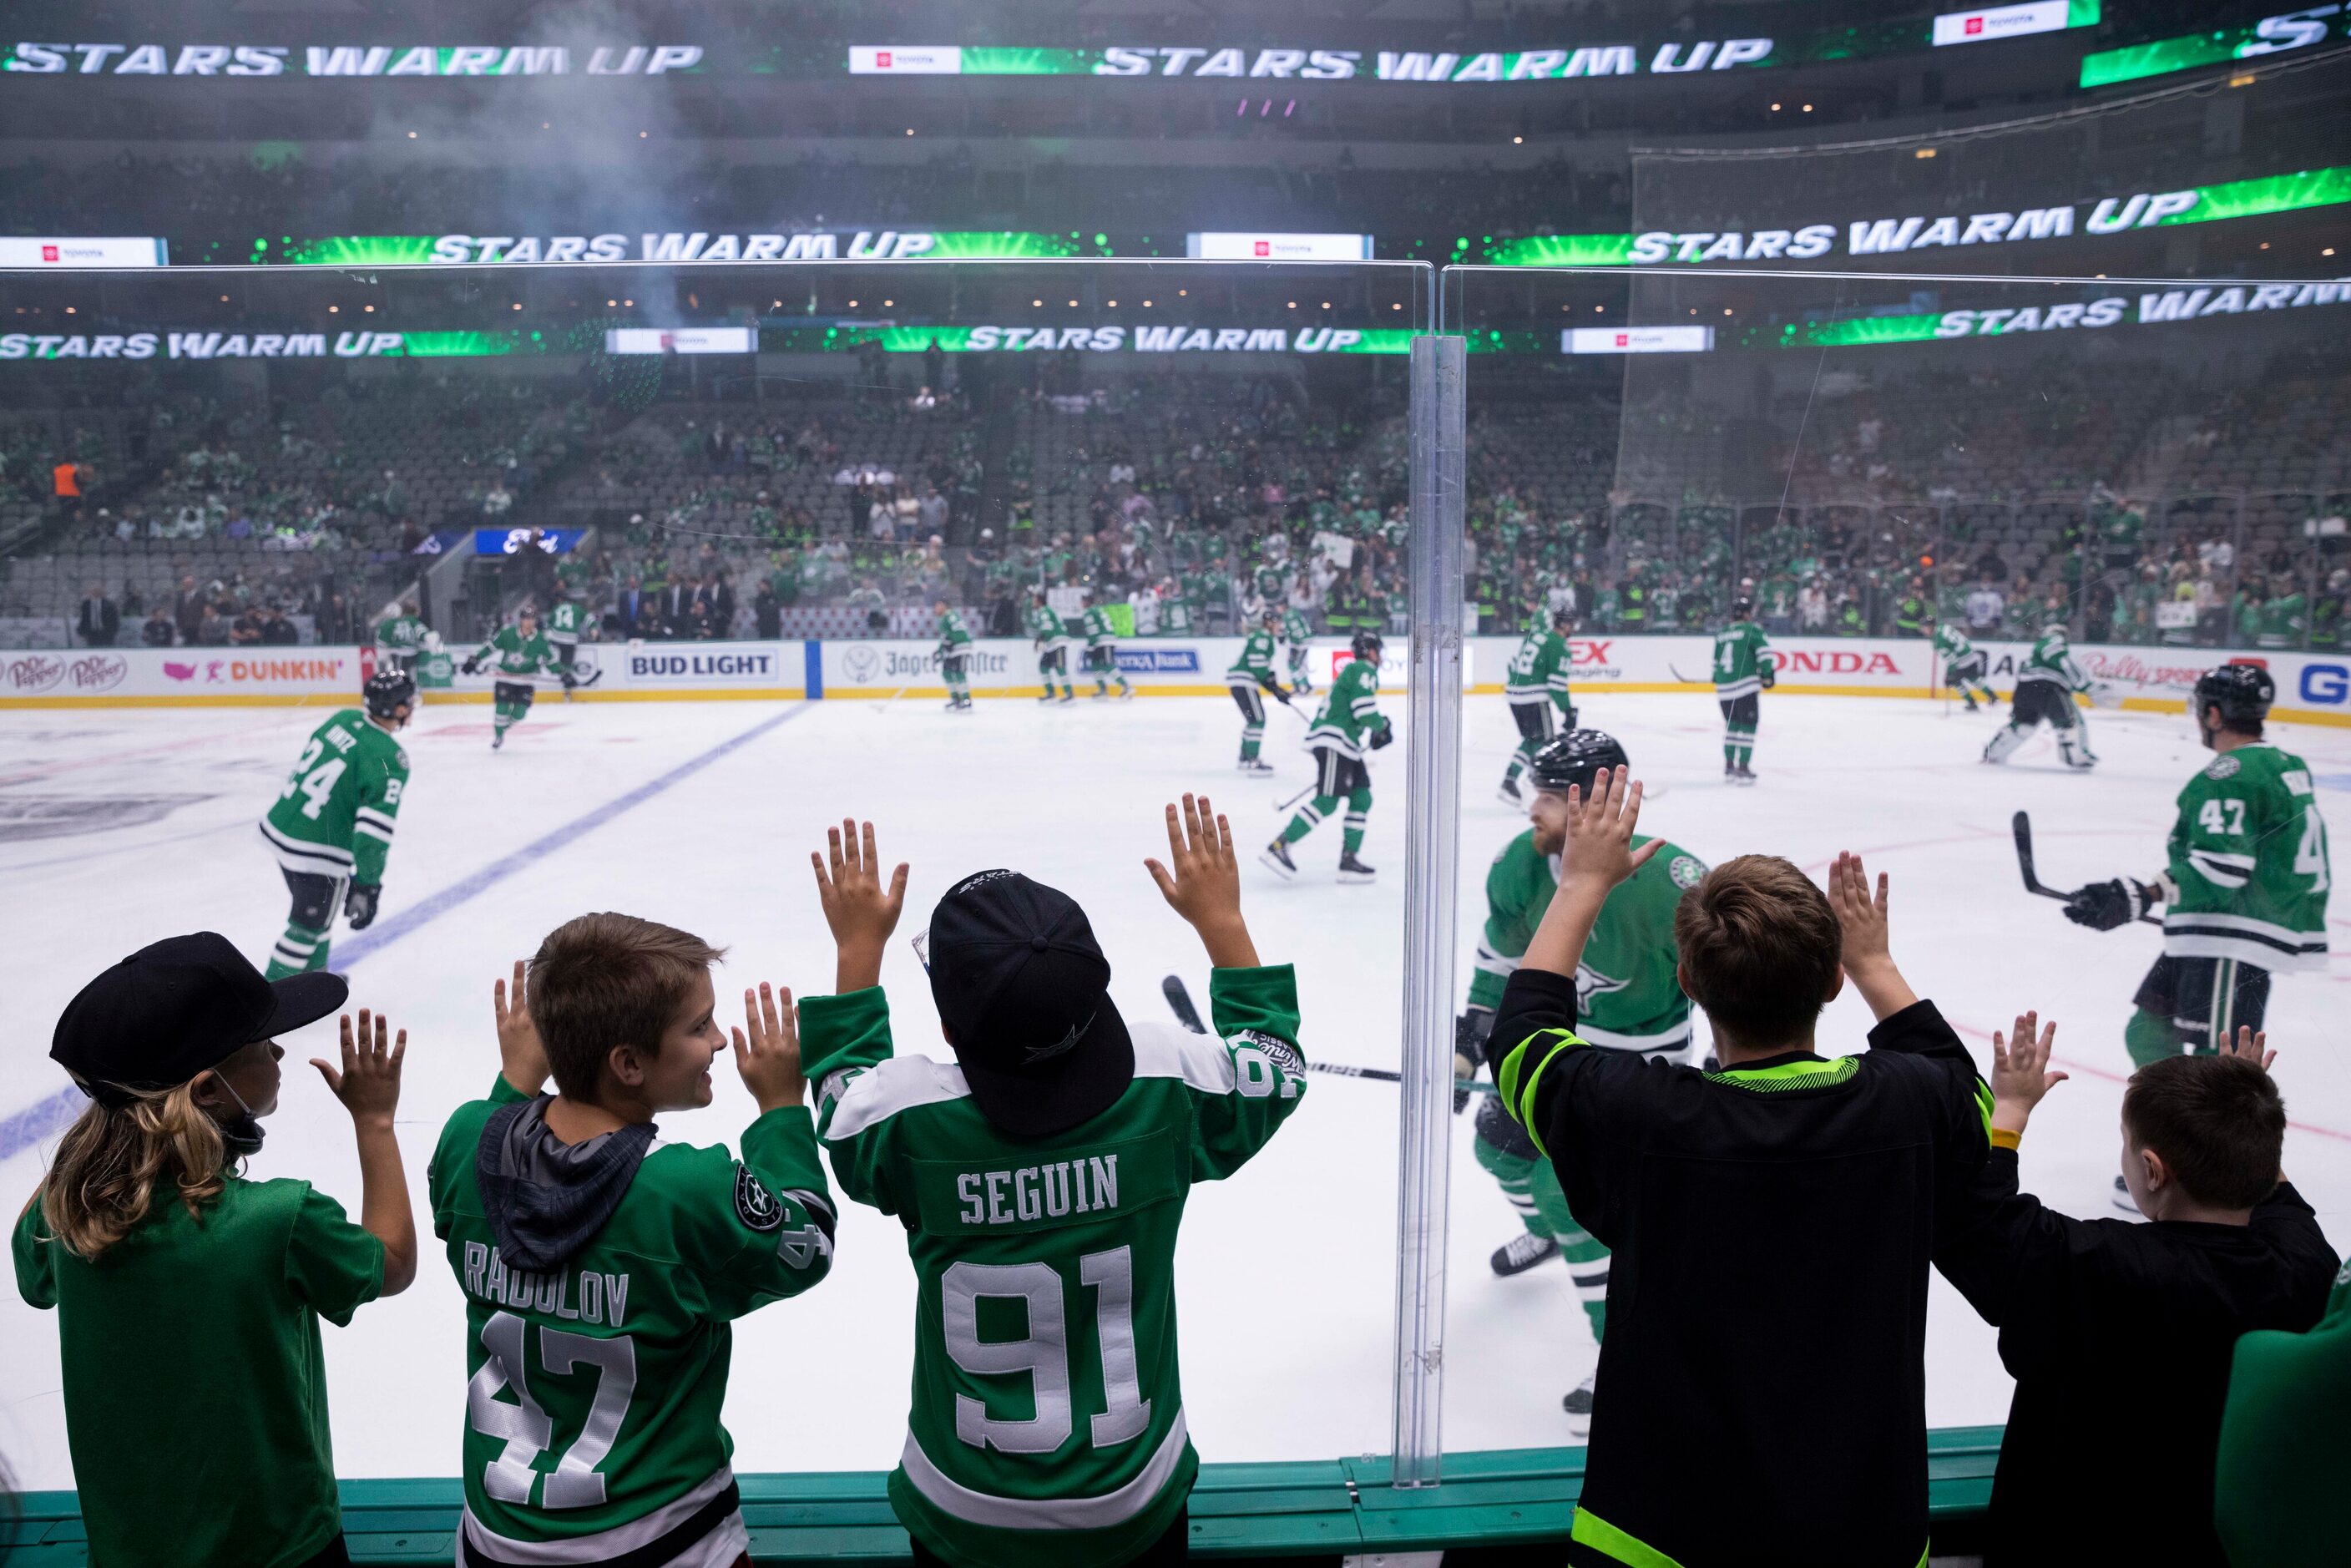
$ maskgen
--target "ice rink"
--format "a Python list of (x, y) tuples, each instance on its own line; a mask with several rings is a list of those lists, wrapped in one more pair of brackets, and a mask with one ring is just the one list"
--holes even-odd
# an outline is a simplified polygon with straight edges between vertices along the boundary
[[(1238, 718), (1225, 698), (1152, 698), (1125, 704), (989, 701), (964, 717), (925, 701), (576, 703), (545, 701), (494, 755), (486, 706), (432, 706), (404, 736), (413, 766), (376, 927), (334, 940), (354, 996), (410, 1030), (402, 1143), (422, 1223), (425, 1161), (452, 1107), (486, 1091), (496, 1069), (490, 985), (564, 917), (612, 907), (680, 925), (729, 947), (721, 1001), (760, 978), (821, 992), (832, 966), (805, 857), (844, 813), (875, 819), (886, 857), (913, 863), (907, 917), (887, 966), (901, 1049), (946, 1056), (908, 936), (946, 886), (974, 869), (1003, 863), (1067, 889), (1088, 907), (1129, 1017), (1163, 1018), (1159, 977), (1178, 972), (1205, 998), (1206, 960), (1140, 866), (1163, 843), (1161, 802), (1205, 789), (1253, 846), (1280, 826), (1270, 806), (1309, 781), (1299, 722), (1277, 711), (1268, 738), (1278, 778), (1243, 782), (1231, 770)], [(2174, 794), (2204, 757), (2180, 716), (2093, 715), (2100, 768), (2069, 775), (2044, 736), (2000, 770), (1976, 760), (1997, 719), (1917, 701), (1766, 695), (1754, 789), (1725, 789), (1710, 699), (1579, 691), (1585, 720), (1622, 737), (1642, 779), (1667, 788), (1643, 823), (1711, 862), (1748, 851), (1784, 853), (1817, 875), (1842, 848), (1892, 873), (1895, 952), (1915, 984), (1979, 1047), (2024, 1007), (2055, 1017), (2069, 1082), (2038, 1113), (2022, 1155), (2027, 1186), (2074, 1214), (2107, 1214), (2131, 993), (2159, 944), (2152, 926), (2094, 935), (2020, 889), (2008, 821), (2032, 810), (2043, 877), (2055, 885), (2158, 869)], [(47, 1034), (63, 1003), (99, 967), (157, 936), (209, 925), (260, 961), (286, 916), (286, 890), (253, 828), (321, 708), (12, 711), (0, 715), (0, 974), (10, 1027), (0, 1040), (0, 1195), (13, 1216), (35, 1185), (61, 1121)], [(1186, 1412), (1204, 1458), (1233, 1461), (1384, 1451), (1389, 1444), (1396, 1089), (1326, 1077), (1269, 1150), (1233, 1180), (1196, 1191), (1181, 1250)], [(830, 1281), (738, 1324), (727, 1416), (742, 1469), (886, 1469), (899, 1451), (911, 1355), (912, 1277), (894, 1221), (847, 1208)], [(1596, 1354), (1561, 1265), (1499, 1281), (1486, 1260), (1519, 1222), (1472, 1156), (1469, 1118), (1454, 1125), (1445, 1445), (1457, 1450), (1573, 1442), (1559, 1400)], [(1297, 965), (1309, 1056), (1384, 1067), (1396, 1064), (1405, 797), (1402, 746), (1379, 755), (1365, 858), (1381, 869), (1374, 886), (1336, 885), (1337, 823), (1300, 845), (1296, 884), (1247, 866), (1248, 911), (1264, 956)], [(347, 1477), (453, 1474), (464, 1407), (462, 1301), (430, 1238), (417, 1286), (328, 1334), (337, 1466)], [(2351, 1245), (2351, 1085), (2340, 1021), (2351, 957), (2279, 981), (2269, 1020), (2292, 1118), (2286, 1164), (2339, 1247)], [(0, 1301), (0, 1448), (26, 1488), (69, 1487), (54, 1321), (7, 1291)], [(330, 1023), (288, 1039), (286, 1091), (253, 1176), (307, 1177), (355, 1210), (360, 1190), (349, 1123), (304, 1060), (327, 1045)], [(1458, 983), (1466, 989), (1487, 861), (1520, 826), (1493, 793), (1515, 734), (1499, 697), (1474, 696), (1466, 717)], [(1927, 1385), (1935, 1425), (1998, 1422), (2009, 1398), (1991, 1333), (1937, 1280)], [(2351, 785), (2351, 731), (2279, 725), (2273, 737), (2311, 762), (2330, 814)], [(734, 1142), (753, 1108), (724, 1061), (713, 1108), (662, 1120), (664, 1138)], [(1823, 1019), (1823, 1050), (1858, 1050), (1869, 1019), (1844, 998)]]

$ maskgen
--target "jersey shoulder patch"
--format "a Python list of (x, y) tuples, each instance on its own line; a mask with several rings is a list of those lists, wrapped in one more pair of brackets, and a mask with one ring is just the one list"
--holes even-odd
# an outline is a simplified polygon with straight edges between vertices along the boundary
[(1695, 886), (1706, 876), (1708, 868), (1693, 856), (1683, 853), (1675, 855), (1668, 867), (1668, 875), (1678, 887), (1686, 890)]
[(783, 1216), (781, 1206), (747, 1166), (737, 1165), (733, 1190), (733, 1205), (737, 1220), (755, 1232), (771, 1232), (781, 1225)]
[(2215, 758), (2204, 770), (2205, 777), (2214, 780), (2224, 780), (2236, 775), (2241, 769), (2241, 765), (2239, 759), (2232, 755), (2224, 754)]

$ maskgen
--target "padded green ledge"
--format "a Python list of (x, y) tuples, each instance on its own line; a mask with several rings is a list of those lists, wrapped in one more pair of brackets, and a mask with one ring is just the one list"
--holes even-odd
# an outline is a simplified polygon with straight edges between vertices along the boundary
[[(1334, 1460), (1204, 1465), (1190, 1506), (1192, 1554), (1206, 1559), (1336, 1556), (1343, 1553), (1520, 1546), (1565, 1539), (1583, 1476), (1583, 1448), (1448, 1453), (1440, 1488), (1398, 1490), (1389, 1487), (1390, 1460), (1372, 1456)], [(744, 1475), (739, 1480), (754, 1556), (759, 1563), (906, 1562), (907, 1540), (891, 1514), (881, 1471)], [(348, 1544), (356, 1563), (449, 1565), (462, 1490), (455, 1479), (348, 1480), (341, 1485)], [(1939, 1543), (1979, 1527), (1989, 1500), (2001, 1427), (1948, 1428), (1929, 1433), (1929, 1507)], [(5, 1557), (11, 1568), (80, 1568), (87, 1555), (75, 1492), (23, 1493)]]

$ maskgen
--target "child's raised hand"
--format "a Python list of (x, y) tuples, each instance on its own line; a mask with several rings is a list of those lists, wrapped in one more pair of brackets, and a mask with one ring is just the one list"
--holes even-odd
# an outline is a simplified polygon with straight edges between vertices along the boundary
[(1241, 914), (1238, 862), (1228, 820), (1215, 812), (1208, 798), (1186, 793), (1179, 806), (1170, 802), (1165, 811), (1170, 854), (1165, 863), (1146, 856), (1145, 866), (1168, 904), (1200, 934), (1216, 967), (1255, 967), (1258, 961)]
[(322, 1059), (311, 1059), (331, 1091), (357, 1124), (390, 1126), (397, 1104), (406, 1039), (404, 1029), (392, 1038), (388, 1020), (363, 1009), (359, 1011), (356, 1032), (350, 1014), (340, 1017), (340, 1071)]
[(1888, 910), (1889, 878), (1883, 872), (1877, 876), (1874, 890), (1860, 854), (1840, 851), (1828, 877), (1828, 900), (1841, 927), (1842, 959), (1848, 973), (1891, 962)]
[(2273, 1062), (2276, 1052), (2266, 1048), (2266, 1031), (2257, 1031), (2249, 1026), (2240, 1026), (2234, 1044), (2224, 1039), (2218, 1043), (2217, 1054), (2252, 1061), (2266, 1071)]
[(1588, 793), (1572, 785), (1568, 792), (1569, 820), (1563, 858), (1564, 880), (1591, 883), (1604, 892), (1625, 882), (1664, 848), (1664, 840), (1653, 840), (1635, 852), (1631, 844), (1639, 816), (1644, 786), (1631, 779), (1629, 768), (1598, 769), (1592, 779)]
[(2020, 1133), (2032, 1111), (2052, 1088), (2068, 1079), (2066, 1071), (2049, 1070), (2056, 1025), (2053, 1021), (2043, 1028), (2034, 1010), (2016, 1017), (2011, 1034), (1993, 1033), (1991, 1086), (1994, 1097), (1994, 1126)]
[(768, 982), (760, 982), (756, 991), (745, 989), (746, 1029), (731, 1031), (737, 1071), (762, 1112), (803, 1103), (805, 1086), (792, 994), (788, 987), (778, 992)]
[(538, 1095), (552, 1071), (546, 1049), (528, 1007), (526, 961), (518, 959), (514, 962), (511, 988), (504, 978), (494, 984), (494, 1015), (502, 1064), (502, 1075), (508, 1084), (526, 1095)]

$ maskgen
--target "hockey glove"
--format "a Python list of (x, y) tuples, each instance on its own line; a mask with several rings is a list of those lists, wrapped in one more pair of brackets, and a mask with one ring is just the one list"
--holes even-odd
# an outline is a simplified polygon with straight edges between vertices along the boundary
[(1381, 749), (1391, 744), (1394, 739), (1393, 727), (1385, 716), (1378, 716), (1368, 741), (1372, 749)]
[(478, 658), (474, 656), (468, 656), (460, 666), (462, 673), (471, 676), (478, 672), (479, 663)]
[(1759, 675), (1761, 685), (1765, 689), (1772, 689), (1776, 685), (1776, 667), (1766, 661), (1760, 665)]
[(1473, 1092), (1465, 1085), (1476, 1078), (1484, 1055), (1484, 1047), (1497, 1016), (1491, 1009), (1473, 1007), (1457, 1018), (1455, 1047), (1455, 1072), (1458, 1081), (1453, 1098), (1453, 1111), (1457, 1115), (1466, 1109)]
[(349, 925), (354, 931), (364, 929), (373, 922), (377, 914), (381, 894), (381, 883), (362, 883), (354, 882), (349, 888), (346, 896), (345, 912)]
[(2100, 931), (2113, 930), (2138, 919), (2159, 896), (2159, 889), (2129, 878), (2119, 878), (2085, 885), (2072, 894), (2064, 906), (2066, 917), (2076, 924)]

